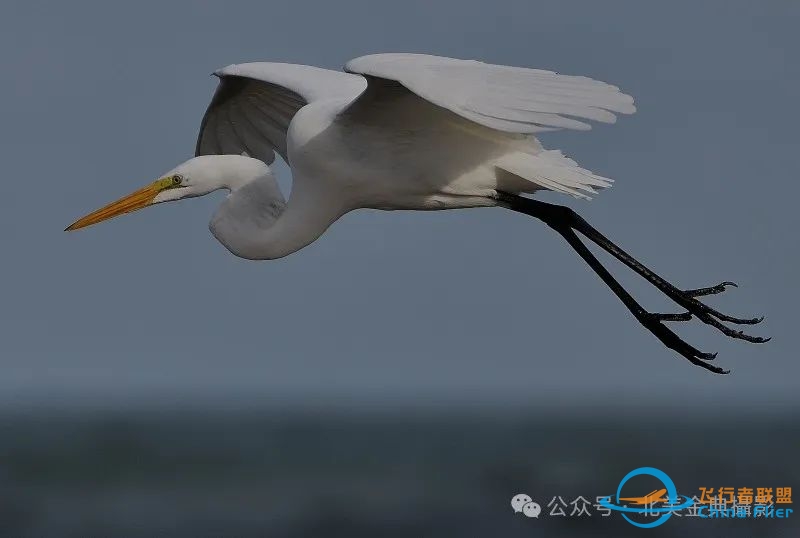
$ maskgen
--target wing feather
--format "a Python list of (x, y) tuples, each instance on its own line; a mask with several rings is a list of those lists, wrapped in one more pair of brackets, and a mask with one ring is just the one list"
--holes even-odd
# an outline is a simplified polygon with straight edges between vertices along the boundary
[(202, 120), (195, 151), (196, 155), (215, 154), (246, 154), (269, 163), (274, 161), (276, 152), (287, 160), (287, 132), (290, 124), (297, 111), (307, 104), (318, 99), (355, 98), (366, 88), (365, 78), (355, 75), (303, 65), (261, 62), (231, 65), (215, 72), (220, 82)]
[(611, 123), (616, 120), (616, 114), (629, 114), (635, 112), (632, 97), (620, 92), (618, 87), (582, 76), (563, 75), (550, 71), (488, 64), (471, 60), (463, 60), (416, 54), (376, 54), (351, 60), (344, 68), (348, 72), (397, 82), (423, 99), (486, 127), (508, 132), (530, 134), (560, 128), (587, 130), (592, 126), (581, 119)]
[[(202, 121), (195, 154), (244, 153), (271, 163), (277, 153), (287, 159), (287, 130), (297, 111), (308, 103), (321, 99), (370, 100), (394, 89), (381, 81), (397, 84), (421, 98), (481, 125), (506, 132), (530, 134), (557, 129), (588, 130), (591, 126), (588, 121), (614, 123), (617, 115), (635, 112), (632, 98), (612, 85), (581, 76), (562, 75), (551, 71), (495, 65), (474, 61), (413, 54), (378, 54), (355, 59), (347, 63), (344, 73), (309, 66), (266, 62), (231, 65), (215, 72), (221, 80)], [(368, 79), (370, 92), (365, 92)]]

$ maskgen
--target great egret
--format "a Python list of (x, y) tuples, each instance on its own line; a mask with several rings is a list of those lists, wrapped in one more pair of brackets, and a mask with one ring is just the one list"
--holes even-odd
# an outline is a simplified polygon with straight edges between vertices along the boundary
[[(733, 282), (684, 291), (667, 282), (610, 241), (569, 208), (521, 196), (545, 189), (584, 198), (612, 182), (582, 168), (557, 150), (544, 150), (534, 134), (561, 128), (589, 130), (586, 120), (614, 123), (617, 113), (634, 113), (633, 99), (609, 84), (578, 76), (568, 76), (546, 71), (417, 54), (377, 54), (351, 60), (342, 72), (301, 65), (262, 62), (232, 65), (215, 72), (221, 81), (202, 121), (195, 156), (147, 186), (84, 217), (66, 229), (73, 230), (158, 203), (205, 195), (220, 188), (230, 191), (209, 223), (212, 234), (233, 254), (247, 259), (274, 259), (288, 255), (315, 241), (336, 219), (356, 208), (427, 210), (500, 206), (538, 218), (561, 235), (621, 300), (638, 321), (666, 345), (696, 365), (718, 373), (728, 372), (709, 363), (717, 354), (704, 353), (679, 338), (664, 322), (691, 320), (692, 315), (726, 335), (751, 342), (766, 342), (765, 338), (751, 336), (722, 324), (757, 324), (764, 318), (737, 318), (722, 313), (698, 301), (698, 297), (720, 293)], [(679, 313), (649, 313), (625, 290), (587, 248), (576, 232), (617, 258), (685, 310)], [(286, 203), (270, 170), (276, 152), (286, 160), (294, 174), (290, 199)]]

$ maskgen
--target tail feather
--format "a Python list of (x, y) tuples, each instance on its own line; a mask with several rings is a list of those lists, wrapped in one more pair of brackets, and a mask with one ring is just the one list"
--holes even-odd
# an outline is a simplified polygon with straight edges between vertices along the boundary
[(597, 190), (610, 187), (613, 180), (596, 175), (589, 171), (579, 167), (575, 161), (565, 156), (558, 150), (547, 150), (536, 154), (532, 154), (520, 151), (505, 155), (495, 162), (495, 167), (504, 173), (498, 173), (498, 188), (509, 192), (528, 193), (544, 189), (571, 195), (577, 198), (591, 199), (586, 193), (597, 194)]

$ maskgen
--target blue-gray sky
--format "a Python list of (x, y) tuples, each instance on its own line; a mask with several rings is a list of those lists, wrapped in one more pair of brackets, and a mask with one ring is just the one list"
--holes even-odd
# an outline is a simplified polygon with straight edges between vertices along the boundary
[[(655, 392), (663, 402), (706, 400), (747, 403), (788, 395), (797, 384), (797, 228), (800, 68), (796, 59), (800, 6), (791, 2), (442, 1), (362, 2), (177, 1), (173, 2), (11, 2), (0, 8), (2, 194), (0, 216), (3, 254), (0, 312), (0, 403), (130, 400), (186, 402), (196, 398), (259, 395), (281, 401), (335, 398), (344, 401), (535, 401), (542, 396), (568, 401)], [(191, 155), (200, 119), (217, 83), (208, 73), (230, 63), (261, 60), (295, 62), (338, 68), (353, 56), (386, 51), (422, 52), (587, 75), (616, 84), (636, 98), (639, 113), (585, 133), (553, 133), (542, 140), (617, 183), (590, 203), (562, 199), (608, 235), (680, 286), (696, 287), (730, 279), (742, 285), (712, 302), (734, 313), (768, 315), (760, 331), (775, 338), (763, 347), (728, 340), (708, 327), (692, 327), (681, 331), (701, 349), (721, 352), (718, 360), (734, 372), (719, 378), (690, 365), (640, 328), (616, 298), (559, 238), (536, 221), (498, 209), (431, 213), (361, 211), (347, 216), (311, 247), (278, 262), (250, 262), (233, 257), (208, 234), (207, 222), (222, 194), (156, 207), (73, 234), (61, 232), (73, 219), (147, 182)], [(640, 281), (619, 271), (649, 306), (667, 305)], [(280, 168), (282, 186), (290, 186), (287, 169)]]

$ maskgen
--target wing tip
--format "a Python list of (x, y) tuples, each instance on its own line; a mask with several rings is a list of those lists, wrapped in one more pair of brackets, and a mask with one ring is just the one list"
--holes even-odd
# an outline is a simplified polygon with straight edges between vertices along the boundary
[(221, 79), (226, 76), (235, 75), (238, 68), (239, 68), (240, 64), (231, 64), (215, 70), (212, 75), (217, 77)]
[(624, 114), (634, 114), (637, 110), (634, 99), (631, 95), (620, 92), (619, 93), (623, 98), (623, 104), (617, 112)]

